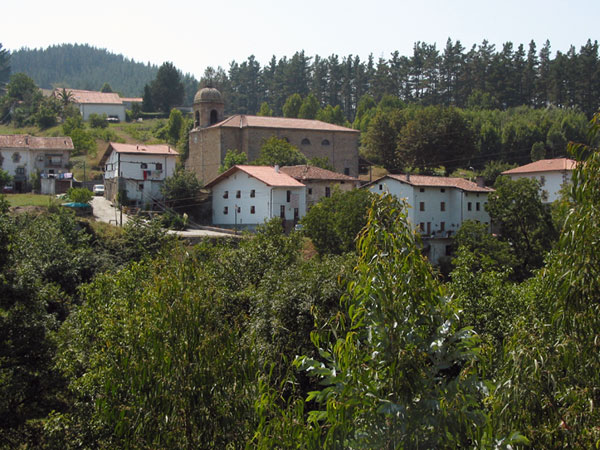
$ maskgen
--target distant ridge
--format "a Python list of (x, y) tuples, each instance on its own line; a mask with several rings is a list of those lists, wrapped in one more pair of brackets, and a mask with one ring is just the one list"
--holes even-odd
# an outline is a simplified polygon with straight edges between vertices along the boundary
[[(49, 89), (56, 87), (69, 87), (75, 89), (100, 90), (105, 83), (109, 84), (114, 92), (119, 92), (122, 96), (131, 97), (141, 97), (145, 85), (154, 79), (158, 70), (158, 66), (139, 62), (126, 58), (122, 55), (112, 53), (105, 49), (99, 49), (87, 44), (63, 44), (51, 46), (45, 49), (32, 49), (24, 48), (11, 52), (11, 73), (23, 72), (32, 78), (40, 88)], [(185, 104), (191, 104), (199, 82), (190, 76), (182, 74), (182, 78), (185, 88)]]

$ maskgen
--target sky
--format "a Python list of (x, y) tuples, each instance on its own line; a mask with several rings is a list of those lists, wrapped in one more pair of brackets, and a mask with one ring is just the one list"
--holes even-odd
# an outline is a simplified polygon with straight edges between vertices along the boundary
[(274, 56), (290, 58), (296, 51), (304, 50), (307, 56), (357, 55), (364, 60), (372, 53), (376, 59), (383, 57), (387, 59), (393, 50), (410, 57), (415, 42), (436, 43), (439, 50), (443, 50), (448, 38), (459, 40), (466, 49), (486, 39), (500, 50), (504, 42), (511, 41), (515, 48), (522, 43), (527, 51), (529, 41), (535, 40), (538, 51), (546, 40), (550, 40), (552, 52), (566, 52), (572, 44), (577, 50), (589, 40), (599, 39), (600, 0), (505, 0), (501, 1), (473, 0), (384, 1), (380, 0), (328, 0), (280, 1), (264, 0), (191, 1), (139, 0), (84, 2), (78, 0), (30, 1), (5, 0), (1, 9), (3, 18), (0, 30), (0, 45), (11, 51), (26, 47), (33, 49), (66, 43), (92, 45), (140, 62), (159, 65), (169, 60), (184, 73), (190, 73), (199, 80), (208, 66), (228, 68), (232, 60), (241, 63), (253, 54), (262, 67)]

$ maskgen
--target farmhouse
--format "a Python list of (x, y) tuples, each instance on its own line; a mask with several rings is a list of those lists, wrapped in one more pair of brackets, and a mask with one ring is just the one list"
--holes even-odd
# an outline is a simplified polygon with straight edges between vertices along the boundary
[(213, 224), (223, 226), (254, 229), (258, 225), (274, 217), (280, 217), (284, 221), (284, 225), (288, 230), (306, 214), (306, 189), (304, 185), (292, 177), (284, 173), (277, 167), (240, 165), (236, 165), (209, 182), (206, 187), (212, 189), (212, 217)]
[(30, 191), (31, 176), (38, 173), (41, 178), (69, 179), (67, 183), (70, 187), (70, 179), (69, 163), (70, 153), (73, 149), (73, 143), (70, 137), (38, 137), (26, 135), (0, 135), (0, 169), (7, 171), (13, 178), (15, 192)]
[(173, 175), (175, 168), (178, 153), (168, 145), (143, 145), (114, 143), (110, 142), (99, 164), (104, 169), (105, 197), (114, 202), (120, 192), (129, 203), (138, 206), (151, 205), (157, 201), (162, 200), (163, 196), (160, 189), (165, 179)]
[(194, 127), (190, 132), (189, 157), (186, 164), (187, 169), (195, 172), (200, 180), (210, 180), (218, 175), (218, 170), (228, 150), (237, 150), (246, 153), (249, 162), (255, 160), (259, 155), (260, 148), (265, 140), (273, 136), (286, 140), (296, 147), (308, 158), (326, 158), (335, 171), (354, 177), (358, 176), (358, 145), (359, 131), (315, 120), (253, 116), (240, 114), (224, 118), (224, 104), (220, 92), (213, 88), (203, 88), (197, 92), (194, 101)]
[(375, 194), (390, 193), (400, 199), (405, 199), (409, 206), (407, 213), (409, 220), (422, 235), (426, 253), (432, 263), (438, 263), (441, 258), (447, 254), (451, 242), (450, 238), (460, 227), (465, 220), (473, 220), (490, 225), (490, 217), (486, 210), (487, 195), (494, 190), (485, 186), (464, 179), (456, 178), (405, 174), (393, 175), (389, 174), (364, 186)]
[[(117, 93), (106, 93), (94, 91), (66, 89), (72, 96), (71, 100), (79, 109), (84, 120), (88, 120), (91, 113), (100, 115), (105, 114), (109, 117), (117, 118), (121, 121), (125, 121), (125, 105)], [(55, 89), (54, 95), (58, 96), (62, 89)]]
[(557, 158), (555, 159), (547, 159), (541, 160), (502, 172), (503, 175), (509, 176), (513, 181), (522, 178), (528, 178), (538, 180), (541, 187), (541, 195), (543, 203), (550, 203), (556, 200), (560, 197), (560, 191), (563, 185), (570, 183), (573, 170), (575, 169), (576, 161), (565, 158)]

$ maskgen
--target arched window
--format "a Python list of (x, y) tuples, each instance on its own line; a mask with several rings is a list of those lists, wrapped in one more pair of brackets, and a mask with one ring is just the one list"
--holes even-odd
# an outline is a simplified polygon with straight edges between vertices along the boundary
[(321, 144), (321, 145), (325, 146), (329, 146), (330, 144), (329, 140), (325, 139), (324, 139)]
[(309, 139), (308, 138), (304, 138), (301, 142), (302, 145), (310, 145), (311, 143)]
[(218, 114), (217, 110), (211, 110), (210, 117), (210, 125), (212, 125), (218, 122)]
[(199, 111), (196, 111), (195, 114), (195, 125), (193, 126), (198, 127), (200, 124), (200, 115)]

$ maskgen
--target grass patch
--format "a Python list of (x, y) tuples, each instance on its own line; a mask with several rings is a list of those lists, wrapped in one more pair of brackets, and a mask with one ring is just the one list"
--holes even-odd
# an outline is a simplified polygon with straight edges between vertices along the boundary
[(24, 194), (5, 194), (5, 199), (9, 202), (10, 206), (16, 207), (17, 206), (42, 206), (47, 207), (57, 200), (53, 195), (45, 195), (26, 193)]

